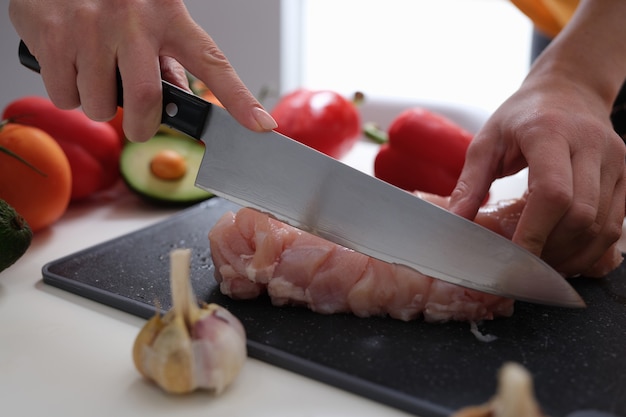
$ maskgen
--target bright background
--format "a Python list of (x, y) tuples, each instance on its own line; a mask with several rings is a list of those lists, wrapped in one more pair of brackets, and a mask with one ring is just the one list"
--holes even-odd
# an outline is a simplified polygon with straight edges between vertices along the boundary
[(315, 88), (331, 88), (348, 94), (360, 90), (367, 94), (415, 98), (468, 104), (492, 111), (518, 87), (528, 70), (532, 24), (507, 0), (302, 0), (302, 29), (301, 84)]

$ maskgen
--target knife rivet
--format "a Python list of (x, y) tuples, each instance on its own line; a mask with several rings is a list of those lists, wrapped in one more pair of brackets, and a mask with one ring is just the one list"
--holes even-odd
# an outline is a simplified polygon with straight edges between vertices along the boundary
[(174, 117), (177, 115), (178, 111), (178, 107), (176, 103), (171, 102), (167, 104), (166, 103), (165, 110), (166, 114), (170, 117)]

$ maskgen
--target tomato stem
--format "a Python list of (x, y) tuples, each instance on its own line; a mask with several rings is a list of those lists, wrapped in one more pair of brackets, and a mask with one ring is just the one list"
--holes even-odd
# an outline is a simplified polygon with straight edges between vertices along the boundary
[(39, 174), (44, 177), (47, 177), (47, 174), (43, 172), (33, 165), (20, 156), (8, 149), (4, 147), (0, 146), (0, 152), (2, 152), (16, 159), (24, 164)]
[[(46, 174), (33, 165), (17, 154), (10, 150), (0, 145), (0, 152), (7, 154), (7, 155), (16, 159), (24, 164), (42, 176), (47, 178), (47, 174)], [(0, 121), (0, 131), (6, 125), (12, 121), (12, 119), (4, 120)]]
[(276, 90), (267, 85), (263, 85), (260, 90), (257, 96), (258, 101), (262, 104), (266, 104), (267, 100), (273, 97), (277, 97), (277, 93)]
[(375, 143), (380, 145), (384, 144), (388, 142), (388, 134), (377, 126), (374, 122), (368, 122), (363, 125), (363, 132), (366, 137)]
[(352, 100), (353, 104), (358, 107), (358, 106), (362, 105), (365, 100), (365, 96), (363, 92), (358, 91), (354, 93)]

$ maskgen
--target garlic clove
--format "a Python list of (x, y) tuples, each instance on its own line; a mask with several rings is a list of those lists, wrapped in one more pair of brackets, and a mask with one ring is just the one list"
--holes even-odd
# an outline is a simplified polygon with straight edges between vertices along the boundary
[(150, 379), (150, 375), (147, 371), (148, 367), (144, 362), (144, 358), (150, 353), (145, 350), (150, 348), (159, 333), (165, 325), (160, 314), (156, 314), (147, 322), (136, 337), (133, 347), (132, 355), (135, 366), (140, 373), (145, 377)]
[(464, 407), (455, 413), (450, 417), (545, 417), (535, 397), (532, 376), (528, 370), (520, 364), (513, 362), (507, 362), (500, 369), (498, 375), (498, 387), (495, 396), (488, 402), (481, 405)]
[(166, 391), (172, 393), (182, 393), (189, 392), (195, 389), (195, 381), (193, 375), (194, 358), (191, 348), (191, 340), (182, 316), (178, 315), (174, 315), (171, 322), (166, 325), (157, 336), (151, 347), (152, 352), (148, 353), (146, 357), (148, 364), (147, 368), (151, 374), (151, 378)]
[(532, 417), (542, 417), (543, 414), (534, 394), (534, 388), (533, 379), (529, 371), (520, 364), (512, 362), (508, 362), (499, 370), (499, 384), (496, 396), (492, 401), (492, 407), (495, 416), (502, 417), (515, 417), (519, 416)]
[(234, 381), (241, 369), (247, 356), (245, 341), (245, 331), (240, 322), (227, 310), (215, 304), (210, 304), (201, 310), (203, 317), (196, 321), (191, 330), (195, 360), (196, 380), (199, 387), (213, 389), (219, 394)]

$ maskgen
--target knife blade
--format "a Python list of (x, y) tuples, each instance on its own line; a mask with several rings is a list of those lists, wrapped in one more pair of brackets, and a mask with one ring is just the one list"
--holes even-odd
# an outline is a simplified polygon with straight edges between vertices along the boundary
[[(396, 187), (361, 172), (277, 132), (257, 133), (244, 128), (225, 110), (162, 80), (163, 102), (162, 123), (205, 143), (205, 152), (196, 180), (196, 186), (241, 205), (255, 208), (291, 225), (343, 246), (390, 263), (404, 265), (429, 276), (472, 289), (534, 303), (574, 308), (585, 307), (584, 301), (569, 283), (544, 261), (507, 239), (475, 223), (451, 213)], [(39, 72), (39, 65), (24, 43), (20, 41), (19, 56), (24, 65)], [(118, 71), (118, 104), (122, 105), (121, 79)]]

